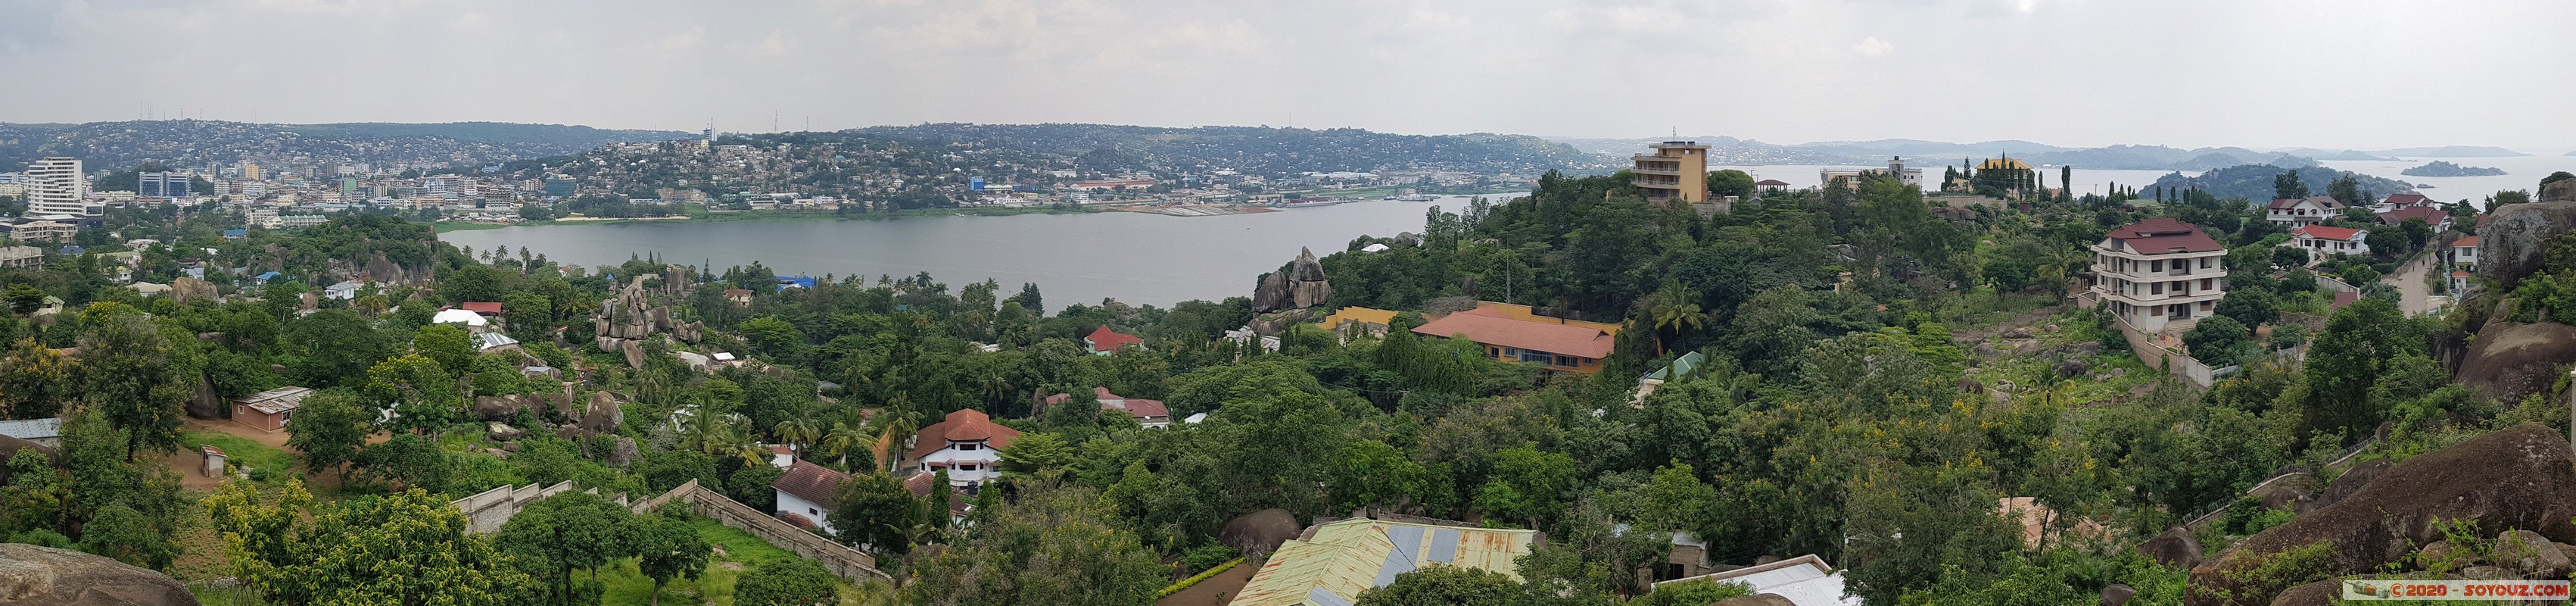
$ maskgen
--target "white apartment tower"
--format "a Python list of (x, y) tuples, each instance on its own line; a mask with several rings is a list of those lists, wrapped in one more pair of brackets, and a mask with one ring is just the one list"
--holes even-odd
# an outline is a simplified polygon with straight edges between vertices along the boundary
[(88, 192), (81, 160), (67, 157), (48, 157), (31, 164), (19, 180), (24, 183), (29, 215), (60, 215), (83, 216), (91, 214), (90, 209), (84, 200)]

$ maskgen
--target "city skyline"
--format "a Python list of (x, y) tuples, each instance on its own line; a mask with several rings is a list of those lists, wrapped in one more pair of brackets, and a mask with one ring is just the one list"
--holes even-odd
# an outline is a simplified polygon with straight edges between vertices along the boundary
[(281, 1), (173, 1), (138, 6), (12, 1), (10, 13), (29, 17), (0, 24), (0, 76), (17, 82), (72, 81), (82, 86), (0, 103), (0, 122), (73, 122), (179, 117), (278, 123), (498, 121), (697, 131), (821, 130), (931, 122), (1350, 127), (1409, 134), (1493, 132), (1565, 137), (1648, 137), (1666, 133), (1727, 135), (1781, 143), (1902, 138), (1967, 142), (2016, 138), (2067, 146), (2113, 145), (2375, 148), (2481, 144), (2554, 152), (2576, 125), (2549, 105), (2574, 89), (2541, 77), (2576, 53), (2545, 27), (2576, 7), (2489, 3), (2091, 3), (2038, 0), (1910, 2), (1419, 2), (1225, 6), (1145, 0), (1096, 1), (824, 2), (717, 8), (675, 3), (606, 10), (597, 5), (522, 6), (491, 2), (367, 3)]

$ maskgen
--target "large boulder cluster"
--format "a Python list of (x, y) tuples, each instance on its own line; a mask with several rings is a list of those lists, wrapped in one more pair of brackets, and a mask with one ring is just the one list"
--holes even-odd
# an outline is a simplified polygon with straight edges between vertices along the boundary
[(631, 367), (641, 367), (643, 360), (642, 341), (658, 334), (667, 334), (684, 342), (695, 344), (702, 341), (705, 329), (701, 322), (676, 322), (669, 307), (658, 303), (653, 294), (675, 297), (686, 288), (685, 270), (673, 265), (667, 268), (660, 289), (647, 289), (644, 282), (649, 276), (637, 276), (615, 297), (603, 301), (592, 317), (596, 347), (602, 352), (622, 354)]
[(195, 606), (200, 604), (181, 583), (165, 575), (104, 557), (75, 551), (15, 543), (0, 543), (0, 606)]
[[(2426, 563), (2417, 550), (2431, 547), (2462, 534), (2513, 540), (2514, 550), (2484, 550), (2473, 560), (2493, 570), (2451, 566), (2458, 574), (2502, 572), (2565, 575), (2568, 567), (2557, 544), (2576, 541), (2576, 459), (2565, 436), (2545, 426), (2529, 424), (2481, 436), (2468, 442), (2410, 458), (2367, 477), (2364, 486), (2331, 486), (2326, 494), (2341, 497), (2240, 542), (2193, 568), (2186, 603), (2191, 606), (2232, 606), (2275, 603), (2276, 598), (2295, 597), (2322, 590), (2281, 586), (2317, 578), (2377, 573), (2398, 562)], [(2284, 579), (2289, 569), (2307, 577)]]
[(1307, 249), (1301, 248), (1301, 252), (1286, 271), (1266, 273), (1261, 278), (1253, 299), (1253, 311), (1263, 313), (1282, 310), (1313, 308), (1325, 304), (1332, 294), (1332, 289), (1317, 258)]

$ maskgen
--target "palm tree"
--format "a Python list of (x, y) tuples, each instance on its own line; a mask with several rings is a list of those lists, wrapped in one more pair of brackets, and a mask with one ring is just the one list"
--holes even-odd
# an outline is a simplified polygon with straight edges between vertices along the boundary
[(878, 469), (890, 472), (895, 468), (894, 454), (918, 431), (918, 412), (894, 412), (889, 409), (879, 414), (879, 434), (870, 449)]
[(800, 417), (784, 420), (776, 424), (772, 431), (782, 442), (801, 447), (810, 445), (821, 437), (823, 431), (819, 424), (811, 418)]
[(847, 470), (847, 455), (849, 451), (866, 447), (875, 441), (868, 430), (866, 423), (855, 418), (833, 421), (829, 430), (825, 432), (820, 440), (819, 446), (826, 452), (838, 457), (840, 468)]
[(1650, 313), (1658, 330), (1669, 330), (1677, 337), (1684, 327), (1695, 329), (1703, 328), (1708, 317), (1697, 302), (1676, 283), (1669, 283), (1650, 299)]

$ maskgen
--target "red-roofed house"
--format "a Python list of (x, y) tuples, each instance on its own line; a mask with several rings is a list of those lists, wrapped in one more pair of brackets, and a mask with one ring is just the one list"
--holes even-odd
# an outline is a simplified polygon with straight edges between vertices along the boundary
[(2474, 234), (2456, 240), (2450, 244), (2450, 262), (2456, 267), (2461, 270), (2474, 272), (2479, 261), (2478, 250), (2480, 238)]
[(2095, 254), (2091, 292), (2109, 303), (2111, 311), (2139, 330), (2154, 333), (2175, 322), (2196, 323), (2195, 318), (2209, 315), (2225, 292), (2227, 273), (2223, 265), (2224, 248), (2194, 225), (2169, 218), (2152, 218), (2115, 229), (2091, 249)]
[(2418, 193), (2401, 193), (2388, 196), (2371, 207), (2375, 214), (2400, 209), (2419, 206), (2432, 206), (2437, 205), (2434, 201)]
[(776, 492), (776, 516), (785, 519), (794, 516), (803, 518), (811, 526), (831, 533), (828, 517), (840, 486), (849, 477), (845, 474), (813, 463), (799, 460), (795, 462), (771, 484)]
[(496, 315), (502, 313), (504, 303), (496, 302), (465, 302), (460, 304), (459, 308), (488, 316)]
[(2271, 222), (2294, 226), (2316, 224), (2342, 215), (2344, 206), (2332, 198), (2325, 196), (2312, 196), (2305, 198), (2276, 198), (2267, 205), (2267, 217)]
[(960, 487), (976, 486), (987, 480), (998, 477), (999, 449), (1010, 444), (1022, 432), (994, 423), (983, 411), (963, 409), (948, 414), (943, 421), (923, 428), (916, 433), (912, 450), (905, 458), (901, 471), (907, 473), (947, 469), (952, 486)]
[(1565, 323), (1557, 323), (1517, 317), (1506, 307), (1481, 306), (1475, 309), (1450, 314), (1411, 329), (1416, 333), (1429, 336), (1463, 338), (1484, 345), (1487, 354), (1501, 361), (1538, 363), (1556, 371), (1590, 374), (1599, 370), (1601, 361), (1612, 351), (1613, 335), (1599, 327)]
[(1104, 325), (1082, 339), (1087, 348), (1095, 355), (1109, 355), (1124, 347), (1143, 345), (1143, 339), (1137, 336), (1117, 332)]
[(2434, 233), (2448, 231), (2452, 225), (2451, 213), (2430, 205), (2400, 206), (2391, 211), (2375, 213), (2379, 222), (2385, 225), (2399, 225), (2408, 219), (2420, 219), (2432, 227)]
[(2368, 233), (2359, 229), (2312, 225), (2305, 225), (2292, 230), (2293, 245), (2310, 250), (2312, 265), (2332, 255), (2368, 255), (2370, 251), (2365, 241)]
[(2466, 270), (2456, 270), (2450, 273), (2449, 279), (2451, 292), (2458, 297), (2457, 293), (2465, 292), (2468, 288), (2470, 283), (2470, 278), (2475, 274)]
[[(904, 478), (904, 486), (914, 497), (926, 499), (932, 495), (933, 488), (936, 484), (936, 472), (923, 471)], [(948, 509), (953, 523), (963, 521), (965, 516), (972, 512), (974, 506), (965, 499), (966, 492), (951, 490), (948, 493)]]
[[(1115, 409), (1125, 411), (1146, 428), (1164, 428), (1170, 425), (1171, 417), (1167, 407), (1162, 401), (1156, 400), (1119, 396), (1102, 387), (1094, 387), (1094, 393), (1101, 410)], [(1070, 401), (1073, 395), (1065, 393), (1058, 393), (1041, 400), (1036, 408), (1038, 414), (1042, 416), (1048, 407)]]

